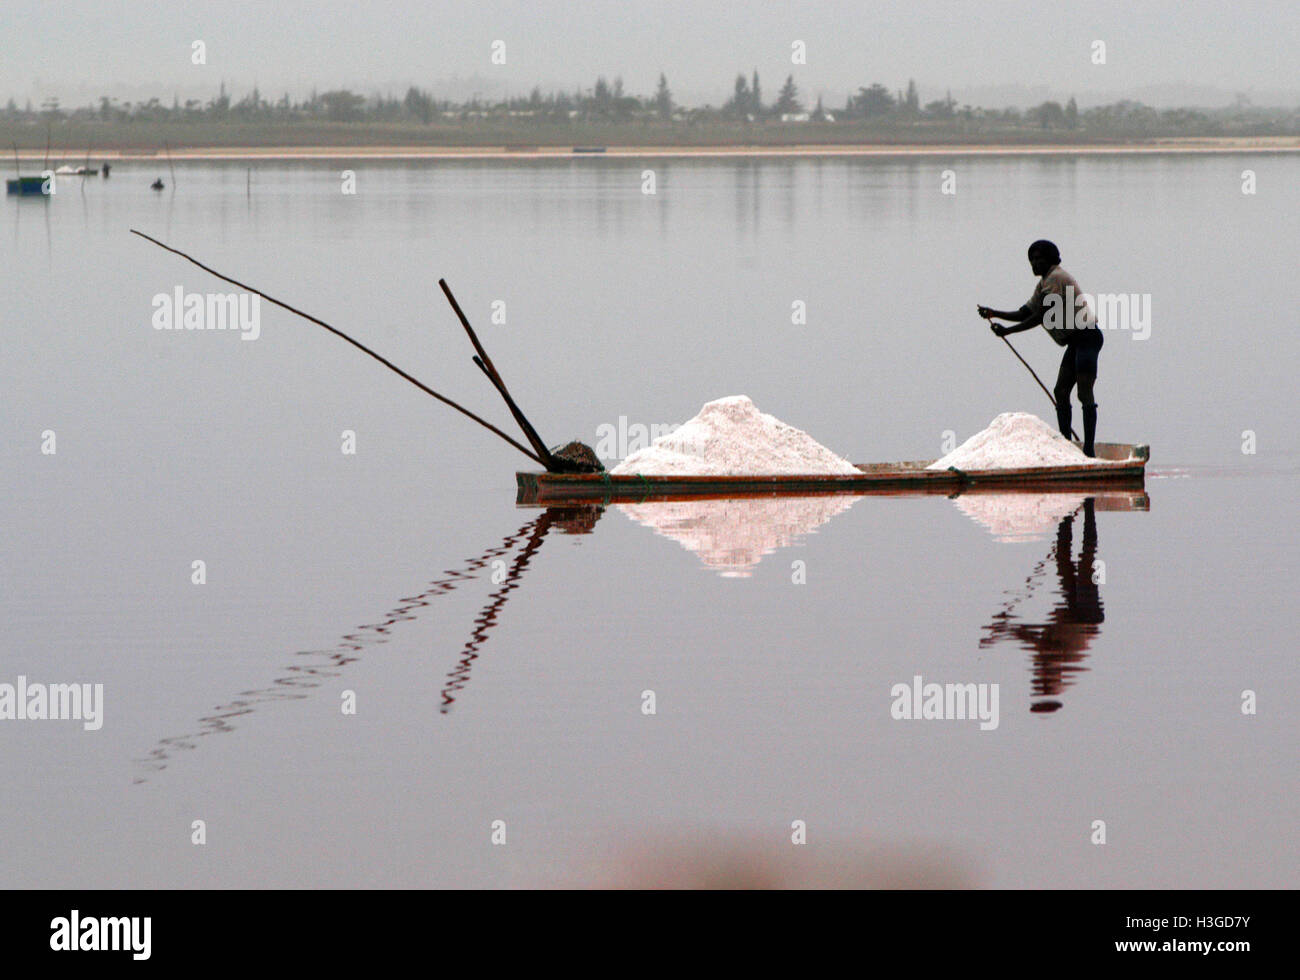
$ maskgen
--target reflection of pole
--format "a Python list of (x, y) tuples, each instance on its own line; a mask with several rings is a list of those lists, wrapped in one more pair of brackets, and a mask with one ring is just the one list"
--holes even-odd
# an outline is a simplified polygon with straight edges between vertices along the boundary
[(169, 169), (172, 183), (172, 189), (174, 194), (176, 187), (176, 182), (174, 164), (170, 153), (169, 144), (165, 140), (165, 148), (169, 165)]
[[(417, 619), (417, 610), (428, 605), (431, 599), (453, 591), (460, 585), (478, 578), (482, 570), (495, 558), (509, 554), (537, 523), (533, 521), (525, 524), (480, 555), (444, 572), (417, 595), (405, 597), (380, 622), (363, 625), (343, 635), (333, 648), (297, 651), (297, 657), (318, 657), (316, 664), (299, 662), (283, 667), (269, 685), (259, 689), (241, 691), (233, 700), (216, 707), (199, 719), (192, 732), (161, 738), (145, 758), (135, 760), (147, 771), (163, 770), (176, 750), (197, 748), (199, 737), (235, 730), (231, 719), (252, 713), (262, 703), (309, 697), (308, 691), (322, 685), (322, 678), (337, 677), (340, 670), (359, 658), (359, 654), (369, 647), (387, 642), (395, 625)], [(144, 782), (146, 777), (136, 776), (134, 783)]]
[(509, 593), (519, 586), (523, 572), (540, 547), (554, 520), (552, 509), (547, 509), (535, 520), (527, 542), (515, 559), (502, 587), (490, 597), (489, 601), (475, 620), (476, 625), (469, 640), (462, 649), (459, 663), (447, 676), (447, 683), (443, 686), (441, 713), (447, 714), (455, 700), (454, 693), (463, 689), (468, 682), (472, 664), (479, 656), (478, 651), (486, 641), (490, 630), (496, 625), (497, 617), (509, 597)]

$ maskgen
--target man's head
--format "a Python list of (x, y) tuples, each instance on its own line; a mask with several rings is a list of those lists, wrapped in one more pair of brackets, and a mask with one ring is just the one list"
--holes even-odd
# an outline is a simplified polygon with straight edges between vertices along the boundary
[(1059, 250), (1053, 242), (1046, 240), (1038, 240), (1029, 245), (1028, 256), (1034, 275), (1043, 276), (1054, 266), (1060, 263), (1061, 259)]

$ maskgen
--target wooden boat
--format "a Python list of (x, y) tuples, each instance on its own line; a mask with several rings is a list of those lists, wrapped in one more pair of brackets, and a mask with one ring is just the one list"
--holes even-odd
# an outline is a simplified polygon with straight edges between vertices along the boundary
[(517, 472), (517, 503), (521, 505), (547, 505), (564, 501), (591, 500), (610, 502), (786, 494), (885, 494), (928, 493), (1085, 491), (1112, 489), (1141, 490), (1150, 449), (1146, 444), (1096, 443), (1096, 461), (1081, 465), (975, 470), (928, 470), (931, 460), (857, 464), (860, 474), (840, 475), (706, 476), (649, 476), (600, 473), (567, 474), (540, 472)]

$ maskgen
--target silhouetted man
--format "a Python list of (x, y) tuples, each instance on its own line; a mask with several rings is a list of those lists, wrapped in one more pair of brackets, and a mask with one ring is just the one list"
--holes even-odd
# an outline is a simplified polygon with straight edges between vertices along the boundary
[(1093, 389), (1097, 374), (1098, 356), (1103, 343), (1103, 335), (1096, 325), (1095, 316), (1076, 280), (1060, 266), (1061, 258), (1057, 246), (1050, 241), (1037, 240), (1028, 248), (1028, 256), (1032, 271), (1041, 278), (1027, 303), (1014, 312), (998, 311), (985, 306), (978, 306), (979, 315), (986, 319), (1001, 319), (1014, 322), (1012, 326), (992, 325), (993, 332), (1001, 337), (1031, 329), (1041, 324), (1057, 344), (1065, 348), (1054, 392), (1059, 430), (1066, 439), (1071, 439), (1071, 392), (1077, 385), (1084, 425), (1083, 452), (1090, 457), (1095, 456), (1095, 436), (1097, 412)]

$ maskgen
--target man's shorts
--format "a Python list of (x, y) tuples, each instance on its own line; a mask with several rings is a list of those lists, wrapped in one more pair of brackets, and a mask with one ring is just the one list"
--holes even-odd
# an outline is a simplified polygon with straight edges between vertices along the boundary
[(1090, 330), (1086, 339), (1068, 344), (1064, 356), (1068, 359), (1072, 354), (1074, 372), (1075, 376), (1096, 377), (1098, 370), (1098, 356), (1104, 341), (1103, 334), (1098, 330), (1094, 333)]

